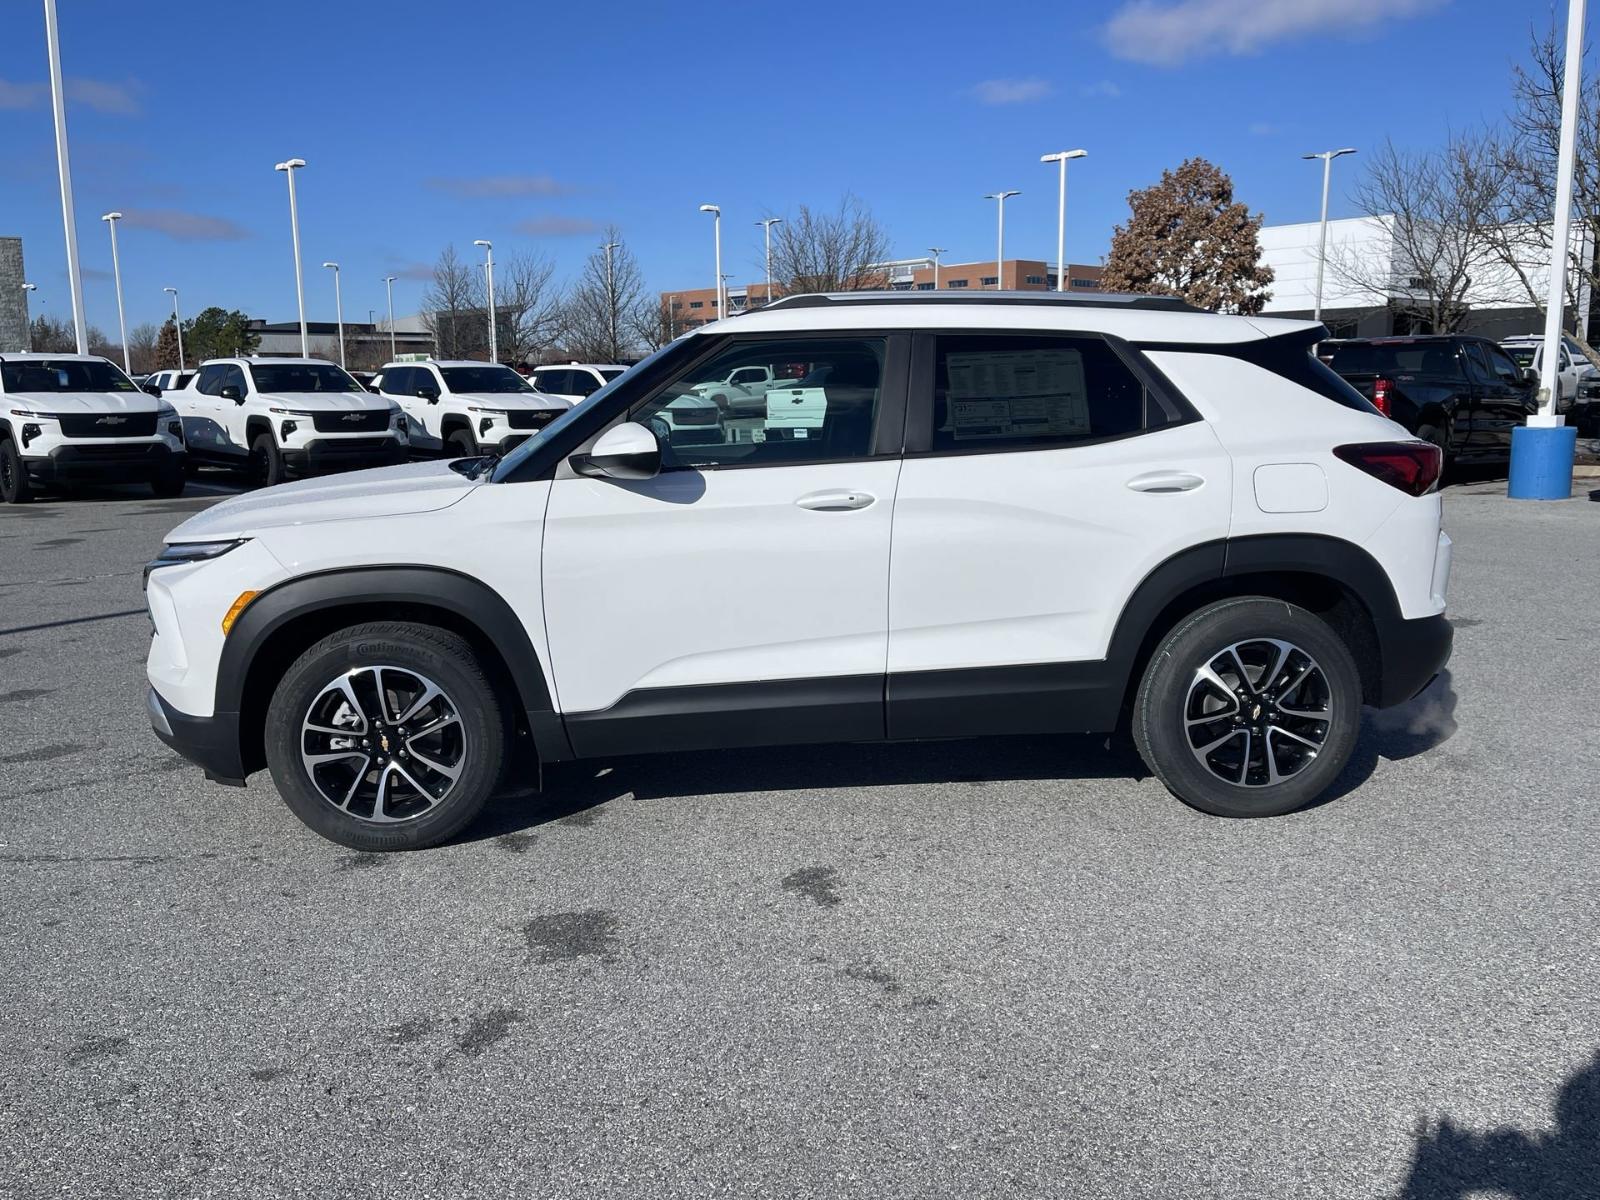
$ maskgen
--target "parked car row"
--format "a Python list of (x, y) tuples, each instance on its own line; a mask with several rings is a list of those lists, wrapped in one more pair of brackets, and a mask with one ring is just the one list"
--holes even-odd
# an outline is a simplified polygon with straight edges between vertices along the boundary
[[(1382, 412), (1421, 438), (1439, 446), (1447, 464), (1502, 461), (1510, 456), (1511, 432), (1536, 411), (1544, 351), (1541, 335), (1525, 335), (1498, 342), (1476, 334), (1445, 334), (1326, 340), (1319, 345), (1319, 358)], [(1576, 340), (1566, 336), (1560, 349), (1556, 411), (1581, 428), (1592, 426), (1600, 413), (1600, 370)]]

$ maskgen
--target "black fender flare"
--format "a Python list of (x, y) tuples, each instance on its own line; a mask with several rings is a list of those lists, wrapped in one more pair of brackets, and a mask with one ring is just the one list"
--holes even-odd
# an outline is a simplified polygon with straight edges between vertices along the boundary
[(1212, 541), (1181, 551), (1152, 569), (1137, 586), (1124, 607), (1107, 650), (1107, 663), (1113, 677), (1127, 679), (1130, 692), (1139, 685), (1134, 673), (1162, 614), (1182, 595), (1208, 585), (1223, 585), (1231, 577), (1288, 573), (1320, 577), (1351, 593), (1365, 608), (1376, 632), (1379, 678), (1373, 681), (1378, 698), (1384, 696), (1383, 669), (1405, 636), (1405, 623), (1389, 576), (1368, 551), (1354, 543), (1328, 535), (1288, 533), (1252, 535)]
[(452, 569), (423, 565), (338, 568), (300, 576), (281, 582), (253, 599), (228, 633), (218, 665), (214, 712), (236, 717), (245, 710), (247, 679), (259, 652), (290, 622), (331, 608), (411, 602), (443, 609), (472, 625), (502, 656), (543, 762), (573, 757), (560, 716), (555, 713), (547, 676), (524, 626), (505, 599), (482, 581)]

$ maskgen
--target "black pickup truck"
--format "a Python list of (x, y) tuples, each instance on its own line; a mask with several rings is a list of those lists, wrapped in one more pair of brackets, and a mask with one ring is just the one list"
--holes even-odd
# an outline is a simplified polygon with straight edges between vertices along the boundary
[(1446, 462), (1500, 460), (1510, 456), (1511, 431), (1537, 409), (1537, 376), (1525, 370), (1494, 341), (1473, 335), (1451, 334), (1323, 341), (1318, 352), (1323, 361), (1384, 413), (1421, 438), (1441, 446)]

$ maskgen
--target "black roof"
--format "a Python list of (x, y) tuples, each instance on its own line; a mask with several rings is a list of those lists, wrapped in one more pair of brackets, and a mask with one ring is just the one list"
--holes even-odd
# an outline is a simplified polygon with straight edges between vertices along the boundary
[(815, 308), (835, 306), (900, 304), (917, 305), (964, 304), (1036, 306), (1083, 308), (1111, 308), (1198, 313), (1207, 312), (1175, 296), (1116, 293), (1098, 293), (1091, 295), (1077, 295), (1069, 293), (1021, 291), (938, 292), (896, 291), (860, 291), (856, 292), (804, 294), (782, 297), (754, 311), (762, 312), (780, 308)]

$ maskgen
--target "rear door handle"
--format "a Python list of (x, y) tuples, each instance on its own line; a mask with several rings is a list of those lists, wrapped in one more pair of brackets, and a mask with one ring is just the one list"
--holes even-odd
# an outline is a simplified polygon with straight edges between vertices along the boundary
[(1188, 472), (1172, 470), (1150, 472), (1136, 477), (1126, 482), (1129, 488), (1136, 491), (1151, 493), (1170, 493), (1191, 491), (1203, 485), (1204, 478)]
[(834, 490), (814, 492), (798, 498), (795, 502), (799, 507), (815, 511), (846, 511), (862, 509), (874, 504), (876, 498), (873, 494), (861, 491)]

